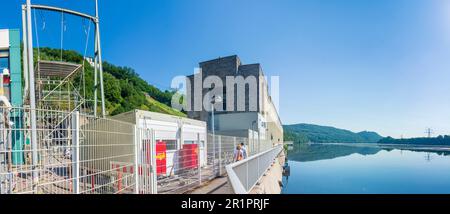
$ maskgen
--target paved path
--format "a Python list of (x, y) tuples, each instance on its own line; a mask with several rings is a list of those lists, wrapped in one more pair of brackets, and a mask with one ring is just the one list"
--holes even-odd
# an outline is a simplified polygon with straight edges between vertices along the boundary
[(221, 178), (217, 178), (202, 186), (188, 193), (189, 194), (233, 194), (231, 187), (232, 186), (229, 186), (227, 179), (227, 177), (219, 177)]

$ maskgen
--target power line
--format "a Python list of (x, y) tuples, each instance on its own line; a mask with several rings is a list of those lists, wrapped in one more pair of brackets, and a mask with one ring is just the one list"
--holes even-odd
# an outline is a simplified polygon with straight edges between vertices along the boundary
[(427, 134), (428, 138), (431, 138), (432, 136), (432, 134), (434, 134), (433, 130), (431, 128), (427, 128), (425, 132)]

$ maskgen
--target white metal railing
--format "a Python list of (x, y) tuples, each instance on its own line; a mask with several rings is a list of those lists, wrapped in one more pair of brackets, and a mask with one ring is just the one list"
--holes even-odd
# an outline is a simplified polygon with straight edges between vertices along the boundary
[(278, 144), (277, 146), (267, 151), (260, 153), (242, 161), (237, 162), (226, 166), (226, 170), (228, 175), (228, 179), (235, 194), (248, 194), (253, 188), (272, 164), (277, 156), (282, 152), (283, 146)]

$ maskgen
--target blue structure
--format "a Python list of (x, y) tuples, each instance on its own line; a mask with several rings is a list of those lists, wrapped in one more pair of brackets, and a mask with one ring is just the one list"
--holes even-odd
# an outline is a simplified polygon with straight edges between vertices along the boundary
[[(8, 30), (1, 30), (0, 37), (0, 71), (3, 75), (2, 83), (4, 87), (0, 89), (1, 95), (7, 97), (13, 107), (23, 107), (22, 84), (21, 48), (20, 31), (16, 29), (12, 29)], [(24, 164), (24, 134), (22, 130), (23, 128), (23, 111), (19, 110), (13, 110), (10, 115), (10, 121), (14, 123), (14, 128), (11, 134), (12, 146), (12, 161), (14, 165)], [(3, 73), (4, 70), (9, 72), (7, 73)]]

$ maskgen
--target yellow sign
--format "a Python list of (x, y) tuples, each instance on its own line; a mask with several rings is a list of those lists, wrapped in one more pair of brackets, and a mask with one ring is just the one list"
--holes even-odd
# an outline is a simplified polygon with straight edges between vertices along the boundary
[(157, 153), (156, 158), (158, 160), (162, 160), (166, 158), (166, 154), (163, 152), (158, 154)]

